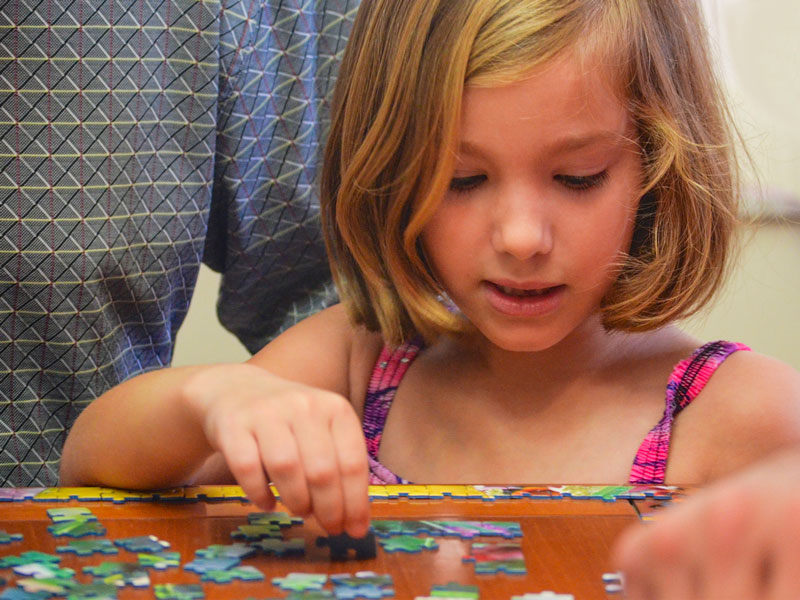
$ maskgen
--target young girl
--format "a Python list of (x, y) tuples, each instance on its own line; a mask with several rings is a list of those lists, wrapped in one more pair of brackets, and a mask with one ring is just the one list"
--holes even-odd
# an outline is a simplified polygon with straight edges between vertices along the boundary
[(705, 305), (723, 280), (736, 218), (736, 181), (725, 109), (711, 68), (699, 8), (691, 0), (364, 0), (341, 68), (321, 190), (325, 234), (342, 303), (289, 329), (245, 364), (166, 369), (133, 378), (96, 400), (78, 419), (66, 443), (61, 464), (62, 483), (149, 488), (236, 480), (258, 506), (271, 506), (270, 480), (290, 511), (315, 516), (328, 531), (362, 535), (368, 527), (367, 482), (451, 483), (624, 482), (702, 484), (800, 440), (800, 376), (789, 368), (733, 342), (698, 343), (672, 324)]

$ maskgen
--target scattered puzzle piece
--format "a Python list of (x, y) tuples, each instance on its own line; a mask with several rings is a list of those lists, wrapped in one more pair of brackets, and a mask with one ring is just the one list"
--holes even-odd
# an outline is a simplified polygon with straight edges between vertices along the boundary
[(620, 572), (614, 572), (612, 573), (604, 573), (602, 576), (602, 580), (604, 584), (606, 593), (609, 594), (615, 594), (624, 592), (624, 575)]
[(281, 538), (283, 534), (279, 525), (267, 523), (261, 524), (241, 525), (235, 530), (230, 533), (231, 537), (235, 539), (256, 540), (267, 538)]
[(107, 539), (97, 539), (95, 540), (74, 540), (69, 542), (67, 546), (57, 546), (56, 551), (60, 553), (73, 553), (79, 556), (86, 556), (97, 553), (104, 554), (117, 554), (119, 550)]
[(159, 540), (156, 536), (150, 535), (148, 536), (140, 536), (125, 538), (121, 538), (114, 540), (114, 544), (130, 552), (136, 553), (140, 552), (151, 553), (157, 553), (169, 549), (170, 545), (167, 541)]
[(90, 584), (79, 584), (69, 590), (66, 600), (116, 600), (117, 596), (117, 587), (112, 585), (101, 583), (92, 583)]
[(209, 570), (203, 573), (201, 577), (201, 581), (213, 581), (217, 583), (228, 583), (234, 580), (251, 581), (264, 581), (264, 573), (252, 566), (241, 566), (225, 570)]
[(65, 508), (53, 508), (46, 511), (48, 515), (54, 523), (59, 523), (67, 521), (97, 521), (96, 517), (89, 509), (82, 507), (67, 507)]
[(436, 536), (452, 536), (464, 539), (471, 539), (478, 536), (491, 536), (507, 538), (522, 537), (521, 528), (519, 522), (481, 521), (448, 521), (438, 520), (416, 521), (390, 520), (377, 520), (372, 522), (372, 528), (378, 537), (386, 537), (398, 535), (418, 535), (422, 534)]
[(155, 597), (159, 600), (198, 600), (205, 597), (202, 585), (198, 584), (155, 584), (154, 589)]
[(61, 557), (36, 551), (26, 551), (17, 556), (6, 556), (0, 559), (0, 568), (5, 568), (32, 563), (58, 563), (61, 561)]
[(430, 596), (438, 598), (463, 598), (473, 600), (477, 600), (479, 597), (479, 590), (477, 586), (469, 585), (462, 585), (455, 582), (451, 582), (445, 585), (434, 585), (431, 589)]
[(52, 597), (52, 594), (45, 592), (27, 592), (21, 588), (6, 588), (0, 595), (0, 600), (45, 600)]
[(523, 553), (520, 544), (511, 542), (497, 543), (481, 543), (475, 542), (471, 545), (470, 554), (462, 558), (466, 562), (474, 562), (476, 574), (486, 574), (504, 572), (508, 574), (525, 574), (526, 570)]
[(146, 568), (153, 568), (159, 570), (164, 570), (173, 567), (178, 567), (180, 564), (180, 554), (177, 552), (168, 552), (152, 553), (138, 553), (138, 564)]
[(240, 564), (240, 559), (235, 557), (223, 557), (212, 558), (196, 558), (192, 561), (184, 565), (184, 569), (190, 571), (200, 574), (213, 570), (220, 571), (228, 570)]
[(106, 561), (96, 566), (88, 566), (83, 568), (84, 572), (89, 574), (98, 579), (102, 582), (120, 587), (128, 586), (139, 587), (146, 587), (150, 585), (150, 580), (147, 571), (137, 563), (119, 562)]
[(227, 545), (211, 545), (205, 548), (198, 549), (196, 552), (196, 557), (201, 558), (221, 558), (221, 557), (242, 559), (254, 555), (256, 552), (257, 543), (252, 544), (246, 544), (236, 543)]
[(29, 563), (23, 565), (13, 566), (13, 572), (17, 575), (39, 579), (72, 579), (75, 575), (75, 570), (67, 568), (59, 568), (56, 563)]
[(48, 527), (48, 532), (55, 536), (83, 537), (93, 535), (101, 536), (106, 534), (106, 530), (101, 524), (96, 521), (86, 520), (57, 521), (54, 525)]
[(8, 544), (14, 541), (19, 541), (23, 540), (23, 535), (15, 533), (8, 533), (4, 530), (0, 530), (0, 544)]
[(354, 576), (347, 574), (331, 575), (330, 579), (334, 585), (334, 594), (338, 600), (351, 600), (357, 598), (379, 599), (385, 597), (394, 595), (393, 582), (390, 575), (379, 575), (370, 571), (357, 572)]
[(386, 552), (395, 552), (400, 551), (410, 553), (417, 553), (423, 550), (433, 550), (439, 548), (433, 537), (426, 537), (422, 538), (413, 536), (401, 535), (379, 540), (380, 544)]
[(294, 555), (303, 555), (305, 552), (305, 540), (302, 538), (293, 538), (288, 540), (278, 539), (263, 539), (252, 543), (251, 546), (259, 549), (266, 554), (272, 554), (277, 556)]
[(321, 590), (327, 579), (327, 575), (323, 574), (315, 574), (294, 572), (288, 574), (284, 577), (276, 578), (272, 578), (272, 583), (277, 586), (286, 591), (301, 592), (308, 590)]
[(304, 521), (302, 518), (291, 516), (284, 512), (263, 512), (249, 513), (247, 516), (249, 525), (262, 525), (266, 524), (277, 525), (280, 527), (288, 527), (296, 525), (302, 525)]
[(17, 586), (29, 593), (46, 593), (49, 595), (66, 595), (70, 588), (78, 584), (74, 580), (68, 579), (25, 578), (17, 580)]
[(375, 558), (377, 553), (374, 533), (370, 532), (362, 538), (353, 538), (345, 533), (337, 535), (317, 538), (316, 543), (318, 547), (328, 546), (331, 560), (347, 560), (349, 555), (349, 550), (354, 550), (356, 559), (362, 560)]
[(527, 593), (520, 596), (512, 596), (511, 600), (574, 600), (574, 596), (570, 594), (559, 594), (548, 590), (537, 593)]

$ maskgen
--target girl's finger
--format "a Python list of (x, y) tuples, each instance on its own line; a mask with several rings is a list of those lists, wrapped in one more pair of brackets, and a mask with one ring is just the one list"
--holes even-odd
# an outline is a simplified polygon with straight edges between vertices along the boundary
[(303, 517), (310, 515), (312, 510), (312, 504), (298, 444), (293, 432), (285, 423), (278, 421), (266, 421), (260, 424), (258, 431), (259, 451), (270, 480), (278, 490), (283, 504), (290, 512)]
[(232, 474), (247, 496), (254, 504), (265, 510), (271, 510), (275, 505), (275, 498), (269, 487), (262, 463), (258, 445), (252, 435), (248, 432), (240, 432), (222, 435), (219, 440), (219, 448)]
[(340, 473), (344, 507), (344, 528), (351, 537), (363, 537), (369, 529), (368, 466), (366, 448), (360, 423), (354, 412), (347, 411), (334, 416), (331, 425), (332, 438), (337, 449), (338, 467)]
[(305, 419), (296, 422), (293, 426), (310, 495), (311, 509), (318, 522), (331, 534), (341, 533), (343, 526), (344, 507), (341, 478), (338, 463), (337, 448), (333, 441), (329, 421), (325, 419)]

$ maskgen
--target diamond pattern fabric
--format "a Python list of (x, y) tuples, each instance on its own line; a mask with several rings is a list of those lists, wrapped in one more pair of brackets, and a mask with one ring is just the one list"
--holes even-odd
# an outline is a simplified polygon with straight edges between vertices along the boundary
[(139, 373), (170, 365), (175, 336), (188, 308), (201, 260), (223, 274), (218, 307), (219, 319), (253, 352), (286, 326), (335, 300), (324, 256), (314, 187), (333, 78), (358, 4), (357, 0), (102, 0), (0, 0), (0, 440), (0, 484), (13, 486), (56, 485), (61, 448), (68, 428), (86, 405), (111, 387)]

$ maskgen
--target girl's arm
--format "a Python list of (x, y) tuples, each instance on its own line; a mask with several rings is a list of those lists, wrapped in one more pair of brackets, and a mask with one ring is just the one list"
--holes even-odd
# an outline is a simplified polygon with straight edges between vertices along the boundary
[(350, 351), (355, 334), (341, 307), (333, 307), (300, 323), (277, 338), (247, 363), (166, 369), (140, 375), (110, 390), (86, 408), (74, 425), (65, 444), (61, 467), (61, 485), (106, 485), (131, 488), (155, 488), (223, 480), (232, 476), (256, 505), (267, 509), (275, 504), (267, 482), (274, 482), (286, 507), (302, 516), (313, 514), (332, 534), (345, 529), (352, 535), (363, 535), (368, 527), (367, 460), (359, 420), (349, 400), (351, 359)]

